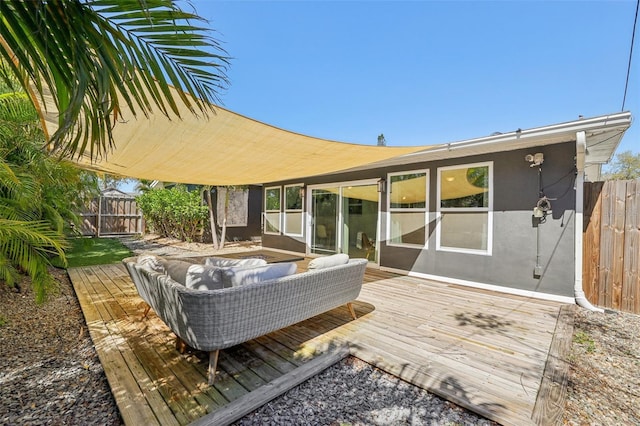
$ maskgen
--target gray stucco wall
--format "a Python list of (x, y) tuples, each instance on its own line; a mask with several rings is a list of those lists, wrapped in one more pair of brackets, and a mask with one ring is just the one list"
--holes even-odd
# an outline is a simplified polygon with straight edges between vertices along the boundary
[[(574, 172), (575, 142), (569, 141), (565, 143), (479, 156), (458, 158), (419, 164), (410, 164), (384, 169), (368, 170), (363, 172), (338, 174), (305, 180), (305, 185), (373, 178), (386, 178), (386, 173), (407, 170), (428, 169), (430, 174), (429, 197), (429, 232), (427, 249), (388, 246), (383, 240), (380, 244), (380, 265), (384, 267), (443, 277), (565, 296), (573, 297), (574, 273), (574, 231), (575, 207)], [(436, 237), (435, 228), (437, 195), (437, 177), (438, 167), (493, 161), (493, 242), (491, 255), (461, 253), (436, 250)], [(537, 152), (543, 153), (545, 158), (542, 168), (542, 185), (545, 195), (551, 199), (552, 211), (546, 218), (545, 222), (538, 225), (533, 218), (533, 208), (539, 198), (539, 177), (538, 168), (531, 168), (524, 158), (526, 154), (532, 154)], [(305, 252), (304, 238), (294, 242), (290, 237), (264, 236), (264, 246)], [(381, 207), (381, 235), (386, 235), (386, 194), (382, 194)], [(537, 256), (541, 271), (540, 276), (533, 276)]]

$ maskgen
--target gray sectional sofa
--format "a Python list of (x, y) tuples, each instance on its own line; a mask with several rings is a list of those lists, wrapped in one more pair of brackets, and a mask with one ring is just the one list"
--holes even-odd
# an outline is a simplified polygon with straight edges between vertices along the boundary
[(214, 382), (219, 350), (241, 343), (309, 318), (347, 303), (354, 320), (356, 315), (350, 303), (357, 298), (360, 292), (367, 263), (367, 259), (350, 259), (345, 255), (335, 255), (311, 260), (308, 272), (296, 273), (296, 263), (259, 264), (256, 260), (241, 262), (220, 258), (210, 258), (203, 264), (195, 264), (182, 260), (168, 260), (151, 256), (127, 258), (123, 261), (141, 297), (179, 338), (192, 348), (209, 352), (209, 385)]

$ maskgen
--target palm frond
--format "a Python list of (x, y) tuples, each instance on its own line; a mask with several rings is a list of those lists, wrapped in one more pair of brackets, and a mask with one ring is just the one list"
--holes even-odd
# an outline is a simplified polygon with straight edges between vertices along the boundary
[[(187, 106), (192, 113), (207, 115), (218, 100), (218, 93), (228, 85), (226, 70), (230, 60), (219, 43), (202, 24), (203, 19), (195, 14), (183, 11), (171, 0), (144, 0), (123, 2), (111, 0), (36, 0), (21, 2), (0, 2), (0, 56), (8, 61), (11, 70), (25, 87), (30, 83), (42, 101), (48, 89), (52, 94), (59, 112), (59, 126), (50, 141), (58, 152), (69, 157), (80, 156), (86, 151), (95, 159), (107, 153), (113, 143), (111, 127), (122, 109), (120, 102), (124, 102), (136, 115), (140, 112), (147, 115), (156, 107), (162, 114), (179, 116), (178, 100)], [(169, 84), (177, 88), (177, 100), (169, 90)]]
[(66, 259), (64, 250), (68, 245), (64, 237), (59, 233), (51, 229), (47, 222), (21, 221), (9, 220), (0, 218), (0, 258), (4, 259), (0, 264), (0, 276), (11, 279), (16, 276), (14, 271), (21, 270), (32, 278), (36, 300), (40, 302), (44, 300), (53, 281), (46, 269), (50, 264), (49, 258), (53, 255), (58, 255), (65, 265)]

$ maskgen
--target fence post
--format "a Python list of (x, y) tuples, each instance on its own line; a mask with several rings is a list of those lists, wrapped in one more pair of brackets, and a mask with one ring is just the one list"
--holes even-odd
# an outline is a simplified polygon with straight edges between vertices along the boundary
[(100, 237), (101, 232), (102, 216), (102, 205), (103, 199), (102, 195), (100, 195), (98, 201), (98, 207), (97, 226), (96, 233), (97, 233), (96, 237)]

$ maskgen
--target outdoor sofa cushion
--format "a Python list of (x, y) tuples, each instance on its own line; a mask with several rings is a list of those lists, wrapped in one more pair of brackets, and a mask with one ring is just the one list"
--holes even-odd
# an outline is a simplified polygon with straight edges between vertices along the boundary
[(295, 274), (298, 266), (294, 263), (276, 263), (263, 266), (259, 266), (248, 268), (243, 266), (237, 267), (223, 268), (221, 272), (224, 288), (233, 287), (237, 287), (276, 279)]
[(256, 266), (263, 266), (267, 264), (266, 260), (257, 258), (235, 259), (226, 258), (220, 257), (210, 257), (206, 258), (204, 264), (208, 266), (225, 267), (245, 266), (249, 267)]
[[(214, 290), (278, 278), (296, 273), (296, 264), (279, 264), (269, 265), (262, 259), (237, 259), (211, 258), (205, 259), (205, 265), (186, 260), (172, 259), (164, 259), (153, 256), (143, 256), (142, 262), (138, 261), (145, 269), (167, 274), (174, 281), (188, 288), (200, 290)], [(250, 271), (243, 272), (246, 268)]]
[(190, 267), (194, 265), (193, 263), (181, 260), (176, 260), (173, 259), (169, 260), (163, 260), (162, 263), (164, 267), (164, 272), (169, 276), (175, 281), (183, 285), (187, 284), (186, 283), (186, 278), (187, 272)]
[(349, 263), (349, 255), (342, 253), (331, 255), (329, 256), (316, 258), (309, 262), (308, 267), (309, 271), (310, 270), (322, 269), (345, 264)]
[(198, 290), (215, 290), (223, 288), (222, 273), (221, 275), (222, 269), (214, 266), (201, 265), (197, 264), (195, 265), (191, 265), (187, 270), (184, 283), (185, 287)]
[(164, 265), (164, 261), (156, 255), (142, 255), (138, 257), (138, 264), (147, 269), (147, 270), (164, 273), (165, 272)]

